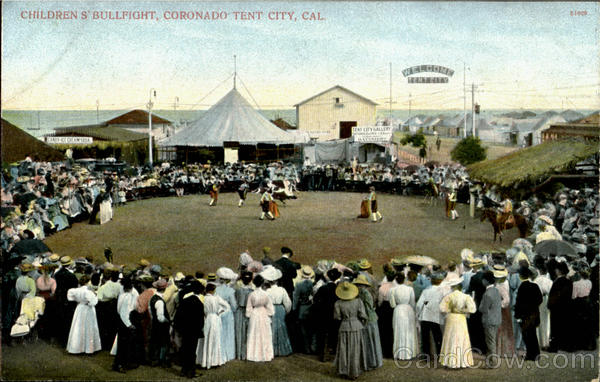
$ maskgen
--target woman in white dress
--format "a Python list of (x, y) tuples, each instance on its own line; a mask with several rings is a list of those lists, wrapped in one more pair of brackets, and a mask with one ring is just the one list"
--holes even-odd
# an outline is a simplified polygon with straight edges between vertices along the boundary
[(396, 283), (399, 284), (390, 291), (390, 306), (394, 309), (392, 322), (394, 335), (393, 354), (394, 359), (404, 360), (408, 360), (417, 356), (419, 352), (418, 345), (418, 340), (416, 327), (415, 302), (414, 290), (411, 286), (404, 285), (405, 277), (404, 273), (400, 272), (396, 276)]
[(271, 318), (275, 312), (270, 297), (264, 289), (263, 283), (264, 279), (261, 275), (256, 275), (253, 282), (257, 288), (248, 297), (246, 308), (246, 315), (249, 319), (248, 325), (247, 350), (247, 361), (262, 362), (273, 360), (274, 356), (272, 337)]
[(550, 312), (547, 306), (548, 302), (548, 296), (553, 283), (546, 270), (545, 262), (543, 258), (537, 256), (534, 260), (535, 265), (540, 274), (535, 278), (534, 283), (538, 285), (543, 296), (543, 300), (539, 307), (540, 315), (540, 324), (537, 328), (537, 332), (540, 349), (547, 349), (550, 345)]
[(458, 368), (471, 367), (473, 364), (473, 357), (468, 329), (465, 315), (476, 312), (476, 306), (472, 297), (466, 294), (462, 293), (462, 277), (449, 282), (453, 291), (442, 299), (440, 306), (440, 311), (446, 314), (444, 333), (440, 354), (440, 363), (444, 366), (450, 368)]
[(222, 328), (221, 315), (230, 310), (229, 304), (219, 296), (215, 295), (215, 291), (216, 287), (214, 283), (209, 283), (206, 288), (206, 294), (204, 300), (204, 311), (205, 315), (204, 330), (204, 341), (203, 345), (201, 366), (207, 369), (214, 366), (219, 366), (225, 363), (221, 346)]
[(69, 289), (67, 293), (67, 299), (78, 303), (73, 316), (67, 344), (67, 351), (72, 354), (86, 353), (90, 354), (101, 350), (101, 343), (95, 308), (98, 300), (95, 294), (87, 284), (90, 278), (85, 274), (79, 281), (79, 287), (75, 288)]

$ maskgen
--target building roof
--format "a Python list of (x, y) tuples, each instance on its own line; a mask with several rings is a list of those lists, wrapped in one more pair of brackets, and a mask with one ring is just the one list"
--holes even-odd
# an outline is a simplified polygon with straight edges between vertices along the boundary
[(97, 140), (129, 142), (148, 139), (148, 134), (135, 132), (115, 126), (108, 126), (105, 124), (98, 124), (96, 125), (74, 126), (72, 127), (56, 128), (53, 134), (48, 134), (51, 136), (88, 136)]
[(224, 142), (238, 142), (242, 145), (255, 145), (259, 143), (278, 144), (294, 143), (294, 138), (285, 131), (277, 127), (252, 107), (236, 89), (233, 89), (208, 110), (198, 119), (192, 122), (185, 128), (159, 143), (163, 146), (223, 147)]
[[(106, 124), (111, 125), (120, 125), (118, 124), (135, 125), (137, 124), (142, 125), (148, 125), (148, 112), (144, 110), (139, 109), (135, 109), (124, 114), (118, 116), (105, 122)], [(171, 124), (172, 122), (153, 113), (152, 116), (152, 124)]]
[(544, 142), (538, 145), (516, 151), (494, 160), (488, 160), (470, 165), (467, 169), (471, 178), (504, 187), (511, 187), (521, 184), (536, 184), (553, 174), (563, 172), (573, 167), (576, 163), (593, 155), (598, 151), (597, 145), (578, 139), (565, 139)]
[(373, 105), (378, 105), (377, 103), (348, 89), (339, 85), (336, 85), (332, 87), (317, 94), (312, 96), (309, 98), (302, 101), (295, 105), (293, 107), (297, 107), (310, 101), (311, 100), (320, 96), (337, 88), (341, 90), (349, 93), (360, 98)]
[(59, 161), (64, 160), (64, 155), (59, 151), (41, 141), (14, 125), (4, 119), (1, 119), (1, 154), (2, 162), (10, 163), (20, 161), (24, 159), (29, 155), (43, 161)]

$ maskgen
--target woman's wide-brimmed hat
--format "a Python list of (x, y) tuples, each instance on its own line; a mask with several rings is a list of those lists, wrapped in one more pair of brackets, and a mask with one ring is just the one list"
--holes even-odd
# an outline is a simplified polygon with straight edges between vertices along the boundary
[(216, 274), (219, 278), (227, 280), (233, 280), (237, 278), (237, 274), (231, 269), (226, 267), (221, 267), (217, 270)]
[(359, 261), (358, 265), (361, 270), (366, 270), (371, 268), (372, 266), (370, 262), (365, 258)]
[(154, 288), (155, 288), (158, 290), (163, 290), (167, 288), (168, 282), (167, 281), (163, 279), (159, 279), (152, 284)]
[(336, 295), (342, 300), (351, 300), (355, 298), (358, 294), (358, 289), (356, 286), (349, 282), (341, 282), (336, 288)]
[(371, 286), (370, 282), (367, 280), (366, 276), (361, 274), (353, 281), (353, 284)]
[(464, 279), (463, 277), (456, 277), (458, 278), (453, 278), (449, 280), (444, 281), (443, 284), (445, 284), (447, 286), (452, 287), (458, 285), (462, 283)]

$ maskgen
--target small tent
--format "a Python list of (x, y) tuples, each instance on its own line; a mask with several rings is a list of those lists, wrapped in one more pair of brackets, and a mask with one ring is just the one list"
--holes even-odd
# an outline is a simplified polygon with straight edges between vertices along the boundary
[(45, 161), (60, 161), (64, 160), (64, 154), (17, 127), (4, 119), (1, 119), (1, 155), (3, 163), (9, 163), (23, 160), (29, 155), (34, 159)]

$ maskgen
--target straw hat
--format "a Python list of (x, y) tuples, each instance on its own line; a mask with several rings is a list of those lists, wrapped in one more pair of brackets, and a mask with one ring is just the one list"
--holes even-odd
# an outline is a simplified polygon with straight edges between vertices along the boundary
[(480, 258), (476, 258), (469, 262), (469, 267), (473, 268), (474, 267), (483, 266), (484, 264), (483, 260)]
[(507, 277), (508, 276), (508, 272), (505, 267), (506, 266), (500, 265), (494, 265), (493, 270), (494, 277), (498, 279)]
[(216, 275), (215, 273), (208, 273), (207, 276), (207, 281), (216, 281), (217, 276)]
[(359, 275), (353, 282), (353, 284), (371, 286), (370, 282), (367, 280), (366, 276), (362, 275)]
[(444, 281), (445, 285), (452, 287), (462, 283), (464, 279), (463, 277), (459, 277), (457, 278), (453, 278), (449, 280)]
[(360, 260), (358, 264), (360, 269), (362, 270), (366, 270), (371, 268), (372, 266), (370, 262), (365, 258), (364, 258)]
[(341, 282), (336, 288), (335, 294), (342, 300), (351, 300), (355, 298), (358, 294), (358, 289), (356, 286), (349, 282)]
[(138, 265), (145, 267), (149, 266), (150, 264), (151, 263), (147, 260), (142, 258), (139, 262)]
[(74, 263), (70, 256), (64, 256), (60, 258), (60, 262), (62, 266), (68, 266), (73, 264)]
[(58, 262), (60, 259), (60, 255), (59, 255), (55, 253), (52, 254), (52, 255), (48, 257), (48, 261), (53, 262)]
[(313, 268), (308, 265), (306, 265), (302, 267), (301, 274), (302, 278), (307, 279), (311, 279), (313, 276), (314, 278), (314, 273)]
[(185, 275), (181, 272), (177, 272), (175, 276), (174, 275), (174, 280), (176, 281), (180, 281), (184, 279), (185, 277)]
[(27, 273), (34, 270), (35, 269), (34, 266), (30, 263), (24, 263), (20, 265), (20, 268), (23, 273)]

